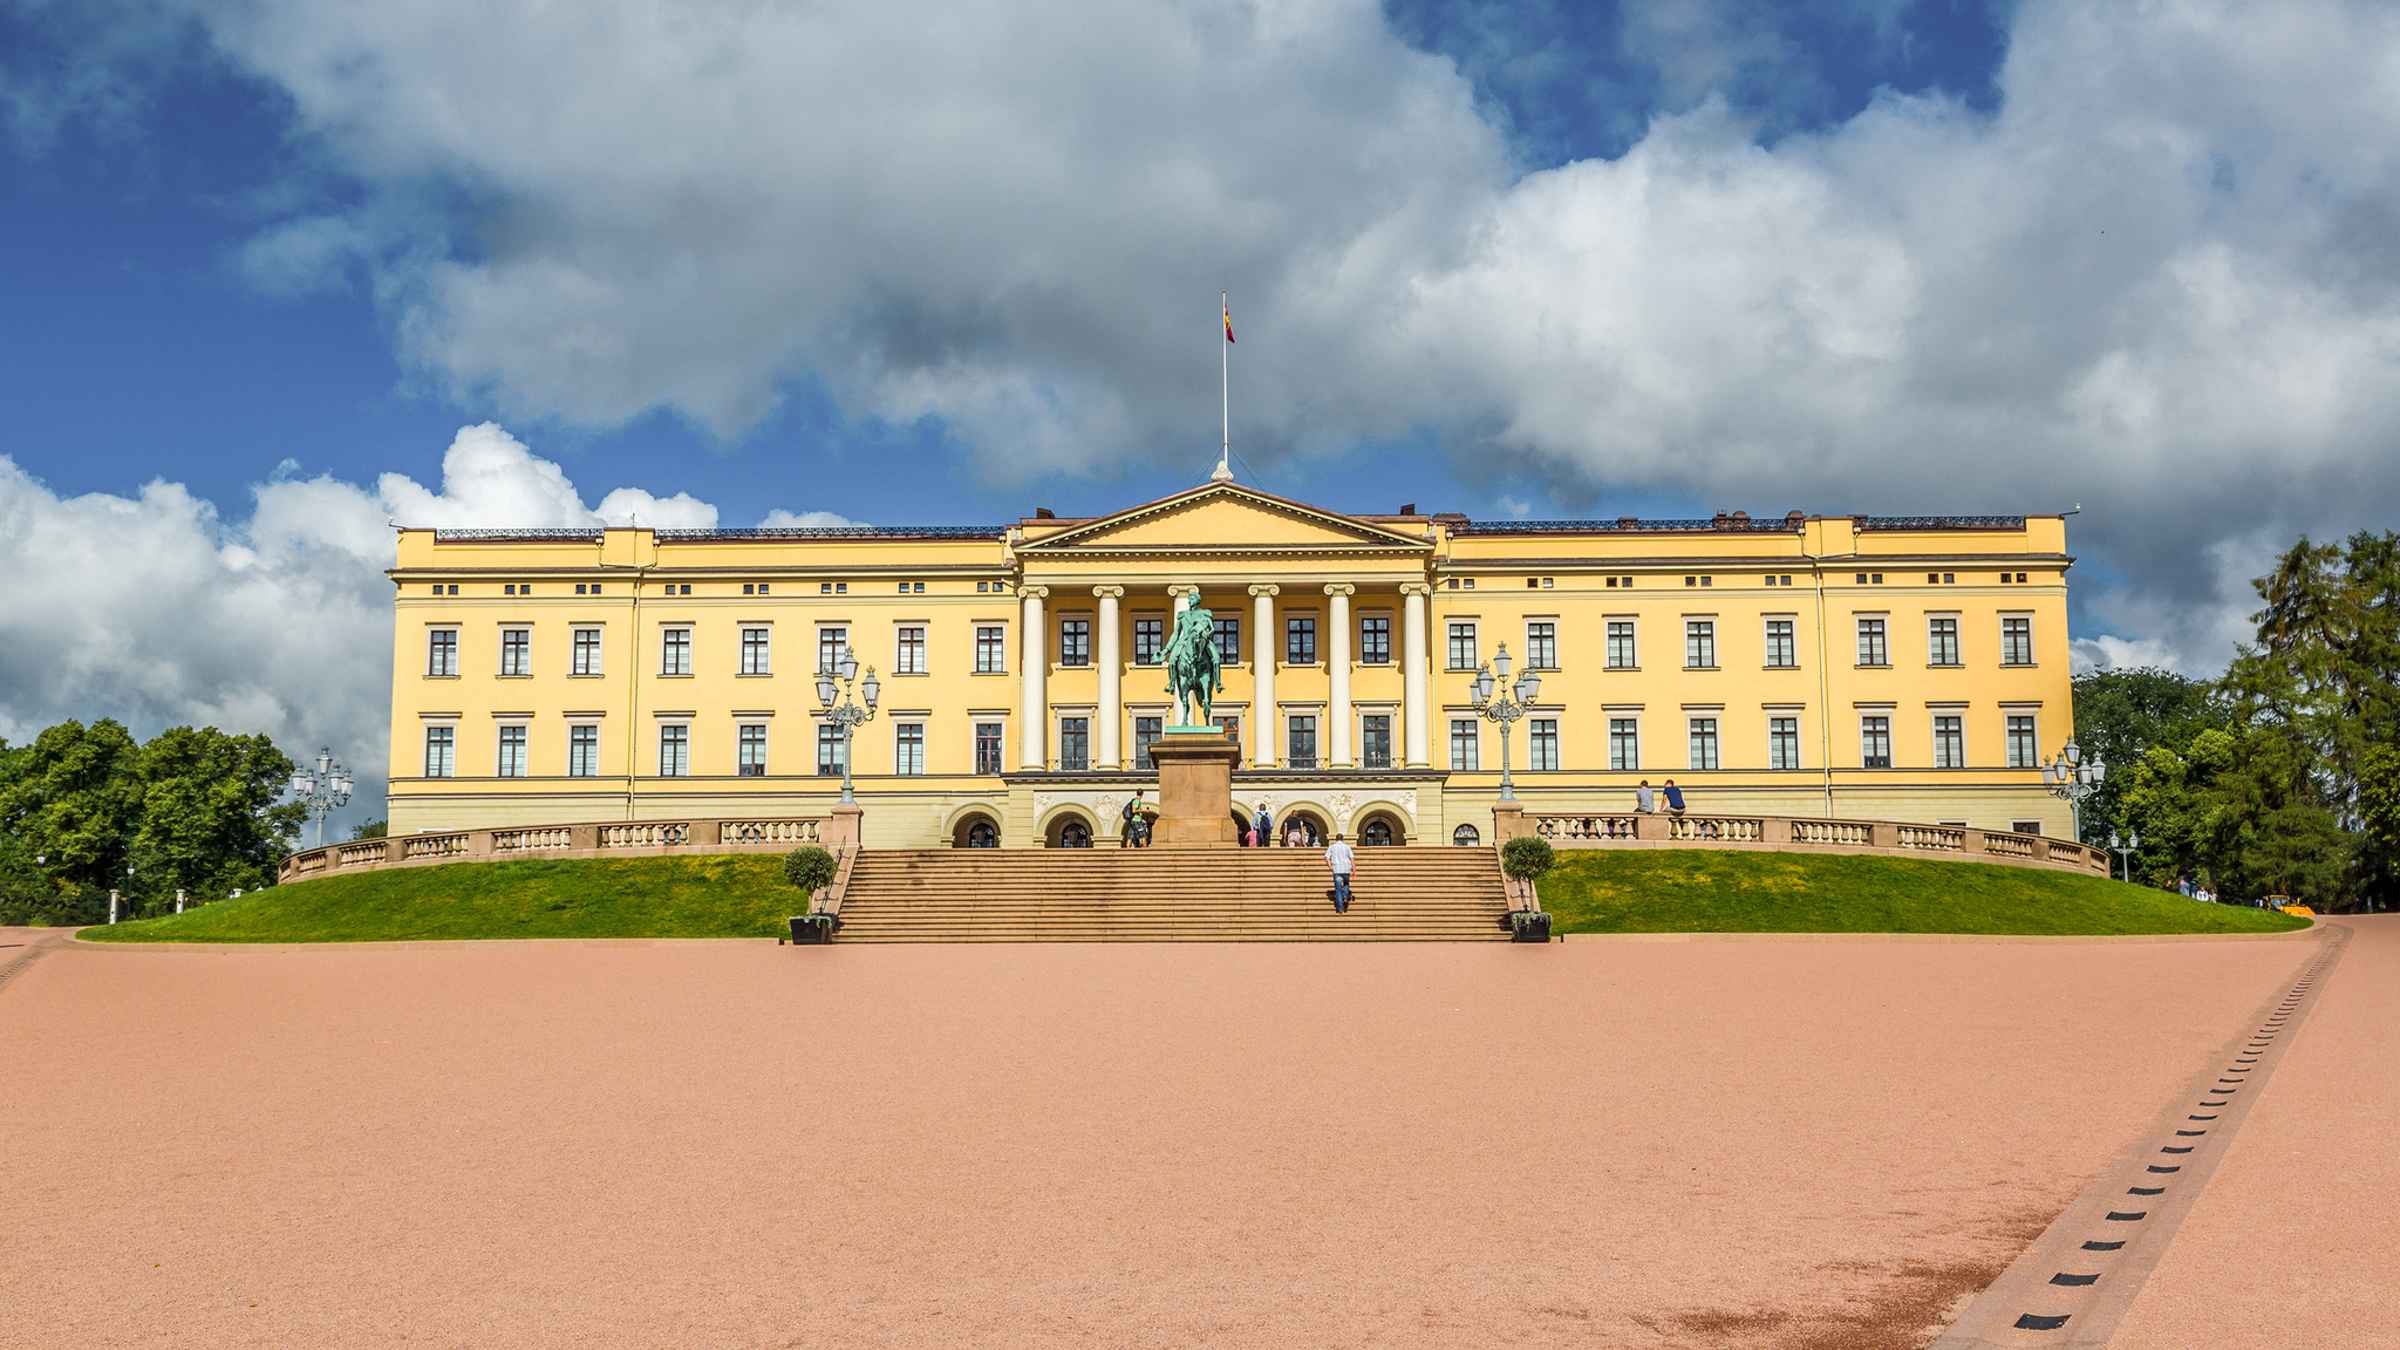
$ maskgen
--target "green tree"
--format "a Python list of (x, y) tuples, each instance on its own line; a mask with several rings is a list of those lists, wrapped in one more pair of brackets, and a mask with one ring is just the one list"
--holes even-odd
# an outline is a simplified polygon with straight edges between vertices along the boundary
[(2155, 668), (2088, 672), (2073, 679), (2073, 704), (2076, 738), (2087, 757), (2099, 758), (2110, 770), (2081, 814), (2086, 842), (2104, 842), (2112, 828), (2121, 831), (2129, 826), (2121, 804), (2132, 782), (2131, 772), (2153, 746), (2184, 744), (2203, 725), (2224, 725), (2230, 715), (2214, 684)]
[(388, 837), (388, 818), (374, 818), (361, 822), (354, 826), (349, 838), (353, 841), (371, 839), (380, 839)]
[(46, 874), (72, 886), (105, 889), (123, 885), (127, 850), (141, 810), (139, 782), (135, 770), (139, 749), (123, 725), (105, 718), (89, 725), (70, 720), (43, 730), (29, 745), (10, 753), (8, 773), (0, 781), (0, 832), (19, 838), (32, 853), (47, 856)]
[(2371, 747), (2361, 761), (2359, 859), (2366, 900), (2374, 907), (2388, 909), (2400, 904), (2400, 743), (2387, 742)]
[(305, 808), (297, 802), (280, 804), (294, 769), (293, 762), (264, 735), (231, 735), (214, 728), (177, 727), (166, 730), (141, 747), (134, 769), (140, 784), (141, 810), (128, 854), (145, 913), (171, 906), (174, 890), (181, 888), (195, 898), (220, 899), (235, 889), (251, 890), (273, 883), (278, 868), (302, 822)]

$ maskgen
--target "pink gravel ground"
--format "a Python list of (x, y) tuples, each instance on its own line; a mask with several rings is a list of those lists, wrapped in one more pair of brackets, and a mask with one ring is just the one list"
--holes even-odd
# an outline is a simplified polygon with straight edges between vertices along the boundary
[(2316, 949), (2305, 939), (2200, 941), (1579, 940), (1555, 946), (1044, 946), (783, 948), (761, 943), (510, 943), (242, 949), (53, 948), (0, 987), (0, 1176), (0, 1346), (298, 1345), (1919, 1346), (2144, 1127), (2207, 1055)]

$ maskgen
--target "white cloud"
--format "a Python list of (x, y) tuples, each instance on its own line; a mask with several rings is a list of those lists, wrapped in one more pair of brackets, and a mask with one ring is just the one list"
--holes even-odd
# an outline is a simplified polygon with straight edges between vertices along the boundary
[(296, 757), (328, 744), (358, 772), (362, 791), (347, 816), (379, 815), (387, 770), (391, 625), (392, 522), (449, 527), (583, 525), (638, 515), (644, 524), (705, 527), (716, 524), (717, 508), (682, 494), (664, 498), (633, 488), (615, 489), (590, 508), (557, 464), (536, 455), (500, 427), (489, 423), (461, 428), (443, 456), (438, 491), (396, 472), (382, 475), (372, 489), (326, 476), (296, 478), (288, 462), (252, 490), (251, 513), (237, 522), (174, 482), (153, 481), (131, 496), (97, 493), (63, 498), (0, 454), (0, 571), (12, 579), (0, 613), (0, 735), (18, 742), (60, 719), (117, 716), (142, 736), (184, 721), (268, 734)]
[[(786, 379), (818, 377), (853, 414), (946, 420), (1002, 476), (1100, 467), (1127, 455), (1187, 459), (1214, 429), (1206, 378), (1219, 285), (1236, 292), (1235, 436), (1252, 463), (1429, 427), (1482, 470), (1551, 480), (1563, 497), (1631, 487), (1720, 498), (1730, 482), (1774, 508), (2008, 511), (2086, 506), (2075, 541), (2129, 580), (2118, 613), (2151, 624), (2223, 600), (2208, 549), (2233, 530), (2338, 532), (2399, 502), (2400, 142), (2373, 134), (2400, 95), (2400, 9), (2372, 0), (2168, 0), (2137, 6), (2030, 0), (2014, 9), (1996, 113), (1942, 97), (1883, 97), (1848, 122), (1765, 146), (1704, 92), (1782, 59), (1697, 5), (1691, 23), (1637, 22), (1623, 40), (1658, 64), (1674, 105), (1625, 156), (1521, 175), (1451, 63), (1398, 42), (1374, 0), (1203, 6), (1172, 0), (953, 7), (934, 25), (908, 7), (851, 0), (794, 8), (608, 0), (568, 8), (255, 2), (195, 12), (225, 59), (277, 88), (342, 192), (263, 235), (252, 263), (291, 285), (361, 266), (411, 362), (477, 402), (599, 425), (668, 407), (733, 436), (771, 410)], [(611, 498), (600, 509), (672, 514), (698, 505)], [(554, 485), (525, 482), (527, 504), (558, 500)], [(2152, 628), (2113, 636), (2182, 643)]]
[(833, 512), (817, 510), (797, 513), (778, 508), (771, 511), (759, 522), (765, 528), (837, 528), (858, 526), (863, 523)]

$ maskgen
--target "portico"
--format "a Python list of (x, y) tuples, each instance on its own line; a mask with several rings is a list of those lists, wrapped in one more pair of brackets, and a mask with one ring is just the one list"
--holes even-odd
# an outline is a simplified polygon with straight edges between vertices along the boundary
[(1023, 684), (1020, 772), (1144, 771), (1147, 744), (1160, 730), (1164, 697), (1163, 635), (1176, 613), (1197, 603), (1213, 613), (1224, 683), (1214, 709), (1251, 771), (1354, 772), (1428, 767), (1430, 642), (1425, 618), (1433, 542), (1424, 529), (1336, 515), (1231, 483), (1214, 483), (1116, 515), (1047, 530), (1023, 527), (1012, 551), (1021, 571), (1019, 653)]

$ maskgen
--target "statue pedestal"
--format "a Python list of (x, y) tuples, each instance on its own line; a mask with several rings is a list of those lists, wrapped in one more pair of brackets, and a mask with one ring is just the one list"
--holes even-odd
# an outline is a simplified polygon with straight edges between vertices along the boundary
[(1204, 730), (1171, 728), (1150, 744), (1150, 755), (1159, 772), (1159, 815), (1153, 830), (1153, 843), (1163, 846), (1188, 845), (1234, 846), (1238, 840), (1231, 812), (1231, 775), (1240, 755), (1238, 743), (1213, 726)]

